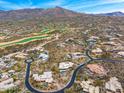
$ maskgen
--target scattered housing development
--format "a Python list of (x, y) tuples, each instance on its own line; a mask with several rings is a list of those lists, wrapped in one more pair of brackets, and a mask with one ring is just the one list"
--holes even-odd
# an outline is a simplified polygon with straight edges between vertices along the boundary
[[(24, 9), (8, 11), (0, 11), (0, 93), (47, 93), (124, 93), (124, 18), (116, 16), (105, 16), (101, 14), (95, 15), (78, 13), (67, 9), (62, 8), (57, 6), (58, 7), (47, 9), (38, 9), (40, 8), (32, 9)], [(57, 1), (57, 5), (60, 0), (52, 0)], [(88, 2), (95, 1), (93, 0), (89, 0)], [(120, 1), (116, 0), (112, 2)], [(0, 1), (1, 6), (1, 0)]]

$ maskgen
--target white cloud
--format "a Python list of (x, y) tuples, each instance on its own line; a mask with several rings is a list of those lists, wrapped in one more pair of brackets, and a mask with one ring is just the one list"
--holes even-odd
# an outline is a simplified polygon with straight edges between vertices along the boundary
[[(85, 2), (81, 2), (77, 4), (72, 4), (74, 5), (70, 4), (63, 6), (64, 7), (68, 9), (72, 9), (76, 11), (80, 10), (81, 9), (92, 8), (93, 7), (105, 5), (110, 4), (123, 3), (124, 3), (124, 0), (98, 0), (99, 1), (97, 2), (92, 1), (92, 3)], [(94, 0), (96, 1), (98, 1), (96, 0)], [(124, 12), (124, 9), (123, 10)]]
[(113, 3), (117, 3), (124, 2), (124, 0), (104, 0), (102, 1)]
[(0, 7), (2, 7), (6, 9), (13, 9), (13, 10), (17, 9), (30, 8), (37, 8), (34, 6), (30, 6), (32, 5), (32, 1), (30, 0), (29, 1), (29, 3), (27, 4), (17, 4), (5, 1), (1, 0), (0, 1)]
[(8, 4), (11, 3), (6, 1), (0, 0), (0, 4)]

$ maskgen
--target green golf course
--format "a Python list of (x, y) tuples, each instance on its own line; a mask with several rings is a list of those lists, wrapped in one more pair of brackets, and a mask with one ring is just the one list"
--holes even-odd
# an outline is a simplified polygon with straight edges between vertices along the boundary
[(22, 44), (26, 43), (37, 40), (41, 40), (49, 37), (48, 35), (44, 36), (36, 36), (30, 37), (23, 39), (9, 42), (5, 42), (5, 44), (0, 44), (0, 47), (5, 47), (17, 44)]
[(6, 42), (4, 42), (0, 43), (0, 47), (5, 47), (14, 45), (27, 43), (33, 41), (45, 39), (49, 37), (50, 37), (50, 33), (55, 31), (56, 30), (51, 30), (46, 28), (44, 29), (40, 32), (36, 33), (38, 35), (36, 36), (37, 35), (30, 37), (24, 38), (17, 40)]

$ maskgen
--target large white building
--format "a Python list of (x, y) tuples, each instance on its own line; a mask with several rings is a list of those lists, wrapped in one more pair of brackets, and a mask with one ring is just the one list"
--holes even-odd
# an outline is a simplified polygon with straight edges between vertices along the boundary
[(94, 53), (102, 53), (103, 52), (102, 49), (98, 48), (94, 49), (91, 51)]
[(85, 57), (83, 53), (79, 52), (75, 52), (75, 53), (68, 54), (67, 57), (70, 58), (75, 59), (84, 58)]
[(73, 66), (75, 64), (71, 62), (62, 62), (60, 63), (59, 64), (59, 69), (64, 70), (69, 68)]
[(34, 80), (36, 81), (40, 81), (50, 83), (54, 82), (53, 81), (52, 72), (50, 71), (46, 72), (45, 71), (42, 75), (34, 74), (33, 75)]
[(122, 51), (120, 52), (119, 52), (116, 54), (123, 56), (124, 56), (124, 52)]
[(0, 90), (5, 90), (10, 89), (16, 86), (13, 82), (14, 82), (13, 78), (10, 78), (4, 81), (0, 82)]

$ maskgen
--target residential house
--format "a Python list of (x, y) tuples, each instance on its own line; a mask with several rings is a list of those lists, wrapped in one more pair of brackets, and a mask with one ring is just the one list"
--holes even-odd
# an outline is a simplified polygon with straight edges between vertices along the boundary
[(60, 63), (59, 64), (59, 69), (61, 70), (65, 70), (73, 66), (75, 64), (71, 62), (62, 62)]
[(93, 48), (92, 53), (97, 54), (101, 54), (103, 52), (102, 49), (98, 48), (95, 49), (94, 50)]
[(75, 53), (68, 54), (67, 57), (72, 59), (76, 59), (83, 58), (85, 57), (83, 53), (79, 52), (75, 52)]
[(117, 53), (118, 55), (123, 56), (124, 56), (124, 52), (122, 51), (121, 51)]
[(48, 61), (49, 57), (49, 55), (47, 51), (43, 53), (40, 53), (39, 57), (38, 55), (38, 58), (43, 60), (44, 61)]
[(0, 82), (0, 90), (4, 90), (2, 91), (9, 89), (10, 89), (16, 86), (13, 82), (14, 82), (14, 79), (12, 78), (10, 78), (4, 81)]
[(17, 52), (15, 56), (16, 58), (25, 59), (28, 55), (28, 54), (21, 52)]
[(48, 72), (44, 72), (42, 75), (34, 74), (33, 75), (34, 80), (40, 82), (40, 81), (50, 83), (54, 82), (53, 81), (52, 72), (50, 71), (46, 71)]

